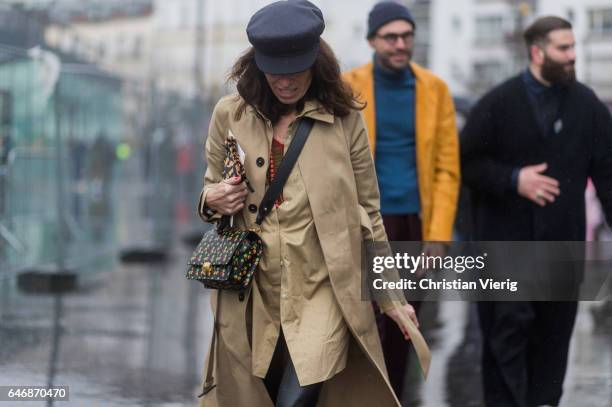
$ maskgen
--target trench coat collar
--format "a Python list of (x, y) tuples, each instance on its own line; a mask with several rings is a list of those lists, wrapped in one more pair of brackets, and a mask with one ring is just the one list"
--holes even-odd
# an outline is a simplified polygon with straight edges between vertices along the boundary
[[(296, 115), (296, 119), (302, 117), (308, 117), (318, 121), (320, 121), (331, 124), (334, 122), (334, 115), (328, 112), (318, 100), (309, 99), (305, 103), (303, 110)], [(248, 111), (254, 114), (259, 116), (268, 123), (269, 119), (255, 107), (251, 105), (248, 106)]]

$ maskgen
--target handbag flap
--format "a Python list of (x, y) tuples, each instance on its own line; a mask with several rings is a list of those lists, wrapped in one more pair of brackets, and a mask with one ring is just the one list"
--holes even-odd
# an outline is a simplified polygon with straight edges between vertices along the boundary
[(218, 232), (215, 228), (204, 234), (202, 239), (194, 251), (188, 263), (190, 265), (202, 265), (207, 262), (214, 266), (220, 266), (229, 264), (232, 256), (243, 240), (248, 238), (250, 231), (244, 231), (231, 229)]

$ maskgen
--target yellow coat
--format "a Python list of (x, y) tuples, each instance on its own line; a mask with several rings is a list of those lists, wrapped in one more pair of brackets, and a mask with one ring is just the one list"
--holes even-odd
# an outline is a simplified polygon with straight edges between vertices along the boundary
[[(416, 154), (418, 181), (420, 197), (423, 240), (448, 241), (452, 239), (452, 234), (460, 183), (459, 149), (454, 106), (450, 93), (445, 83), (429, 71), (412, 62), (411, 67), (416, 78), (416, 113)], [(364, 113), (371, 148), (374, 153), (376, 146), (376, 122), (373, 71), (373, 62), (344, 73), (343, 79), (351, 85), (356, 95), (367, 104)]]

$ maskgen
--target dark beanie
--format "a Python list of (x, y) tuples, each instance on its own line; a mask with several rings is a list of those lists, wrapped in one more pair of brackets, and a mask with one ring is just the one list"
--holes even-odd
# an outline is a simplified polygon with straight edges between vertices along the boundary
[(368, 19), (368, 26), (367, 39), (372, 38), (380, 27), (394, 20), (404, 20), (412, 24), (413, 27), (416, 28), (415, 23), (410, 12), (407, 7), (394, 1), (383, 1), (376, 4), (370, 12)]

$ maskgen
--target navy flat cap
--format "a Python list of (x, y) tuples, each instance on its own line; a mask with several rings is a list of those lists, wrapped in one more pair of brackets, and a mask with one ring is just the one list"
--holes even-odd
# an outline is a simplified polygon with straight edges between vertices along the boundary
[(290, 74), (304, 71), (312, 67), (318, 54), (320, 37), (325, 27), (321, 10), (307, 0), (290, 0), (274, 2), (257, 11), (251, 18), (247, 27), (247, 36), (255, 51), (255, 61), (259, 69), (265, 73), (272, 74)]

